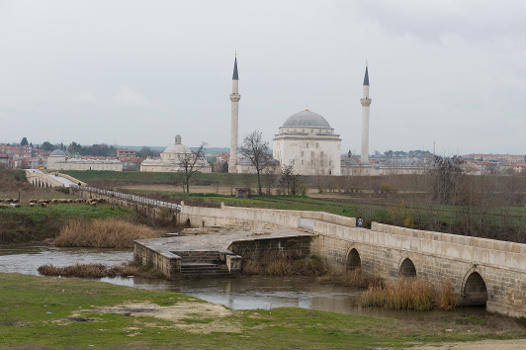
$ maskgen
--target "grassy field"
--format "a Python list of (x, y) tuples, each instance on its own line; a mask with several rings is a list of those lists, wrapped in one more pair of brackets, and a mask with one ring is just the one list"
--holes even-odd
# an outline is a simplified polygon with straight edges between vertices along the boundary
[(24, 205), (18, 208), (12, 208), (0, 209), (0, 243), (12, 243), (30, 241), (38, 241), (48, 238), (54, 237), (59, 231), (61, 226), (67, 221), (71, 219), (101, 219), (114, 217), (132, 220), (138, 215), (131, 209), (123, 207), (114, 207), (107, 205), (102, 205), (92, 206), (84, 204), (53, 204), (46, 207), (42, 207), (38, 206), (32, 207)]
[(524, 327), (514, 320), (493, 316), (483, 319), (462, 316), (458, 319), (440, 319), (435, 323), (423, 323), (412, 319), (378, 318), (341, 314), (294, 308), (280, 308), (269, 310), (233, 311), (218, 305), (206, 303), (192, 297), (170, 292), (149, 291), (78, 279), (39, 277), (14, 274), (0, 274), (0, 348), (162, 348), (227, 349), (369, 349), (373, 347), (405, 347), (423, 342), (462, 341), (485, 339), (519, 338), (524, 335)]

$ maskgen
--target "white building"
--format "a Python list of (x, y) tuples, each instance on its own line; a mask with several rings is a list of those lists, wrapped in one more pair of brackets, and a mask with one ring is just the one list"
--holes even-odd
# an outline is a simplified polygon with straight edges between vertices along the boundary
[[(175, 138), (175, 143), (170, 145), (160, 154), (160, 158), (148, 158), (143, 161), (140, 166), (140, 172), (184, 172), (184, 163), (189, 162), (191, 165), (196, 155), (186, 146), (181, 143), (181, 136), (177, 135)], [(211, 167), (204, 157), (200, 157), (195, 161), (194, 170), (206, 173), (211, 172)]]
[(280, 128), (278, 133), (274, 136), (273, 151), (273, 157), (280, 162), (281, 166), (293, 166), (294, 172), (301, 175), (341, 175), (340, 158), (341, 139), (338, 134), (334, 134), (334, 130), (323, 116), (310, 111), (306, 108), (305, 110), (290, 116)]
[(96, 170), (119, 171), (123, 171), (123, 166), (122, 162), (116, 159), (95, 159), (73, 158), (68, 158), (62, 150), (56, 149), (47, 157), (47, 168), (50, 170)]

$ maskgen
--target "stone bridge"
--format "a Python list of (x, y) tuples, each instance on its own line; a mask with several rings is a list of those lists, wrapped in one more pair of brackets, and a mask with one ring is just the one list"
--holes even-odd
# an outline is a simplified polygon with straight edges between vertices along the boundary
[(55, 187), (73, 187), (79, 184), (85, 186), (86, 184), (77, 180), (72, 177), (68, 175), (55, 172), (48, 173), (37, 169), (26, 169), (26, 179), (32, 184), (36, 187), (42, 188)]
[[(277, 229), (286, 228), (305, 231), (313, 234), (310, 240), (310, 253), (324, 259), (332, 270), (341, 272), (359, 267), (369, 273), (391, 280), (407, 276), (420, 277), (436, 286), (451, 283), (458, 303), (462, 305), (486, 305), (487, 310), (515, 317), (526, 317), (526, 244), (436, 232), (411, 229), (372, 222), (371, 229), (360, 228), (355, 226), (355, 219), (322, 212), (229, 207), (222, 204), (220, 208), (192, 207), (181, 202), (173, 212), (179, 222), (186, 221), (194, 226), (236, 226), (248, 230)], [(114, 194), (105, 194), (101, 192), (96, 194), (110, 201), (131, 202), (127, 199), (117, 198)], [(93, 192), (78, 191), (82, 195), (96, 195)]]
[(201, 226), (222, 225), (239, 225), (254, 229), (265, 227), (285, 227), (304, 230), (313, 233), (310, 246), (310, 253), (324, 259), (332, 270), (342, 272), (359, 267), (365, 271), (389, 280), (405, 277), (414, 276), (422, 278), (435, 286), (451, 283), (458, 305), (486, 305), (487, 310), (515, 317), (526, 317), (526, 244), (436, 232), (411, 229), (373, 222), (371, 229), (355, 227), (355, 219), (321, 212), (262, 209), (230, 207), (212, 208), (191, 207), (183, 205), (181, 215), (183, 219), (188, 219)]

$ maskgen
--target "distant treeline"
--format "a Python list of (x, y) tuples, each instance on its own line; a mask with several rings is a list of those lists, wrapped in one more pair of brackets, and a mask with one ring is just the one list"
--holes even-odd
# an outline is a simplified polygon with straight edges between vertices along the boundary
[[(73, 141), (68, 145), (61, 143), (53, 144), (47, 141), (35, 147), (48, 151), (52, 151), (56, 149), (59, 149), (67, 152), (71, 155), (89, 156), (93, 156), (116, 157), (118, 147), (111, 145), (104, 144), (82, 145), (78, 143)], [(159, 152), (152, 149), (148, 147), (143, 147), (137, 152), (137, 156), (145, 158), (149, 156), (154, 157), (159, 156)]]

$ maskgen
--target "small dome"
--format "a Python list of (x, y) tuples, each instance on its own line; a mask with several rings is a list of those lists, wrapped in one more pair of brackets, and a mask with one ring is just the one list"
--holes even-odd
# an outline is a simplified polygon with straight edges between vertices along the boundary
[(312, 112), (307, 109), (304, 110), (292, 115), (287, 119), (283, 125), (283, 127), (291, 128), (294, 127), (307, 127), (320, 128), (331, 129), (330, 125), (324, 117), (316, 113)]
[(59, 149), (57, 149), (53, 150), (50, 154), (50, 156), (66, 156), (65, 152)]
[(176, 135), (175, 139), (175, 143), (168, 146), (163, 152), (164, 153), (191, 153), (191, 150), (180, 142), (182, 141), (180, 135)]

